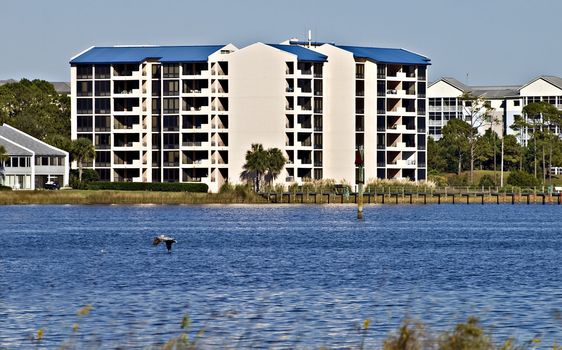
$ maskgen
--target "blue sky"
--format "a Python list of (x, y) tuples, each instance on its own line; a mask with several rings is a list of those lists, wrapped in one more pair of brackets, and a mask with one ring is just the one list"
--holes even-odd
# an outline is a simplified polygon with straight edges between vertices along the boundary
[(0, 79), (38, 78), (54, 81), (69, 81), (69, 58), (92, 45), (139, 44), (219, 44), (231, 42), (240, 47), (258, 41), (276, 43), (291, 37), (305, 38), (308, 29), (312, 30), (314, 40), (334, 42), (341, 44), (389, 47), (402, 47), (431, 57), (433, 65), (430, 69), (430, 79), (434, 80), (442, 76), (452, 76), (465, 83), (506, 85), (523, 83), (540, 74), (562, 76), (562, 33), (561, 26), (562, 0), (417, 0), (385, 1), (370, 0), (356, 1), (283, 0), (277, 1), (255, 0), (176, 1), (118, 0), (75, 1), (65, 0), (3, 0), (0, 12)]

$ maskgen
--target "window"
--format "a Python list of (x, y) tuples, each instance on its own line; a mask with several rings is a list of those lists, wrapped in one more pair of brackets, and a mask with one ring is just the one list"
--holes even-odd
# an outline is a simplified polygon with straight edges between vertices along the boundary
[(90, 81), (78, 81), (77, 84), (77, 96), (91, 96), (92, 94), (92, 82)]
[(172, 96), (179, 95), (179, 81), (175, 80), (171, 80), (169, 81), (164, 81), (164, 96)]
[(110, 94), (110, 81), (96, 81), (95, 84), (95, 95), (98, 96), (109, 96)]
[(85, 99), (78, 98), (77, 101), (77, 113), (80, 114), (88, 114), (92, 113), (92, 99), (87, 98)]
[(163, 136), (164, 149), (175, 149), (179, 148), (179, 135), (176, 133), (165, 133)]
[(110, 129), (110, 117), (108, 116), (95, 116), (95, 131), (109, 131)]
[(95, 78), (98, 79), (109, 79), (110, 77), (110, 66), (108, 65), (96, 65), (95, 68)]
[(179, 99), (171, 98), (167, 98), (163, 100), (163, 113), (178, 113), (179, 111)]
[(364, 65), (362, 64), (356, 64), (356, 77), (361, 79), (364, 78)]
[(92, 117), (90, 116), (77, 116), (77, 131), (82, 132), (88, 132), (92, 131)]
[(160, 114), (160, 100), (156, 99), (152, 99), (152, 113), (155, 114)]
[(160, 94), (160, 81), (156, 80), (153, 80), (152, 83), (152, 96), (159, 96)]
[(179, 180), (179, 169), (165, 169), (163, 170), (164, 182), (178, 182)]
[(163, 130), (168, 131), (175, 131), (179, 130), (179, 116), (175, 115), (171, 116), (164, 116), (163, 121), (163, 126), (164, 126)]
[(101, 181), (109, 181), (110, 179), (110, 169), (96, 169), (96, 170), (98, 173)]
[(106, 166), (110, 166), (111, 158), (111, 152), (105, 152), (101, 151), (103, 152), (96, 152), (95, 160), (96, 166), (100, 166), (101, 167)]
[(174, 64), (170, 65), (166, 64), (167, 65), (162, 65), (162, 68), (163, 78), (178, 78), (179, 76), (179, 66), (178, 64)]
[(78, 65), (77, 68), (77, 79), (91, 79), (92, 77), (92, 66), (88, 65)]
[(160, 78), (160, 66), (158, 65), (152, 65), (152, 78)]
[(103, 99), (96, 99), (95, 102), (95, 113), (104, 114), (109, 114), (110, 112), (110, 99), (106, 98), (101, 98)]
[(98, 149), (109, 149), (110, 147), (111, 137), (110, 139), (110, 134), (96, 134), (95, 137), (95, 148)]
[(520, 100), (514, 100), (513, 103), (514, 106), (520, 106)]

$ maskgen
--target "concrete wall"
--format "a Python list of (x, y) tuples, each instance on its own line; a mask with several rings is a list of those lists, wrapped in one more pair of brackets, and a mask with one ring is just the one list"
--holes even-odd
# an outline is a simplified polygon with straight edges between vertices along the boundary
[[(229, 66), (229, 179), (230, 183), (239, 183), (245, 160), (245, 155), (253, 143), (261, 143), (265, 149), (276, 147), (282, 150), (285, 148), (285, 62), (294, 62), (295, 70), (297, 65), (296, 56), (261, 43), (256, 43), (230, 54), (228, 58)], [(278, 181), (284, 181), (286, 172), (279, 175)]]
[(312, 49), (329, 57), (328, 61), (324, 65), (324, 125), (323, 129), (324, 145), (324, 157), (323, 162), (324, 178), (338, 181), (345, 180), (353, 184), (355, 180), (355, 168), (354, 164), (355, 148), (355, 61), (351, 53), (331, 45), (327, 44)]

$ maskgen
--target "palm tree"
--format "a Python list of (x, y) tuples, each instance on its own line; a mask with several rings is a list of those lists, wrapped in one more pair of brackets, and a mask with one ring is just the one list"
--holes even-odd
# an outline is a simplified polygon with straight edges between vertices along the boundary
[(260, 184), (260, 180), (268, 168), (267, 153), (263, 148), (262, 144), (252, 144), (251, 149), (247, 151), (245, 158), (246, 162), (243, 166), (244, 170), (241, 174), (241, 178), (248, 180), (253, 179), (255, 191), (259, 193)]
[(9, 157), (6, 150), (4, 146), (0, 145), (0, 179), (3, 179), (4, 177), (4, 168), (5, 164), (4, 164), (8, 159), (9, 161)]
[(94, 159), (95, 155), (95, 149), (92, 143), (89, 139), (83, 138), (79, 138), (73, 141), (72, 140), (71, 153), (73, 157), (77, 162), (79, 169), (79, 181), (82, 182), (82, 163), (87, 162)]
[(276, 179), (281, 172), (285, 165), (287, 160), (284, 156), (282, 151), (278, 148), (271, 148), (266, 151), (267, 155), (267, 173), (266, 178), (271, 186), (272, 181)]

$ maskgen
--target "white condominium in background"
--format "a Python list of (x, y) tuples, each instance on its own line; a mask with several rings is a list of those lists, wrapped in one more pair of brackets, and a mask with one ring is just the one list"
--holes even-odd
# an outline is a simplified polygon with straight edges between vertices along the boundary
[[(517, 115), (527, 119), (523, 112), (523, 107), (530, 103), (543, 101), (552, 104), (562, 111), (562, 78), (554, 76), (540, 76), (523, 85), (511, 86), (468, 86), (453, 78), (444, 77), (430, 84), (428, 88), (429, 112), (428, 118), (429, 136), (439, 140), (442, 136), (442, 129), (450, 119), (457, 118), (469, 121), (470, 117), (470, 109), (460, 97), (465, 93), (481, 98), (489, 103), (493, 109), (492, 114), (498, 122), (493, 126), (498, 135), (509, 134), (516, 135), (521, 144), (526, 144), (529, 138), (529, 130), (525, 129), (517, 131), (511, 128)], [(557, 127), (553, 127), (555, 133), (561, 136), (561, 131)], [(490, 127), (489, 123), (483, 127), (481, 132)]]

